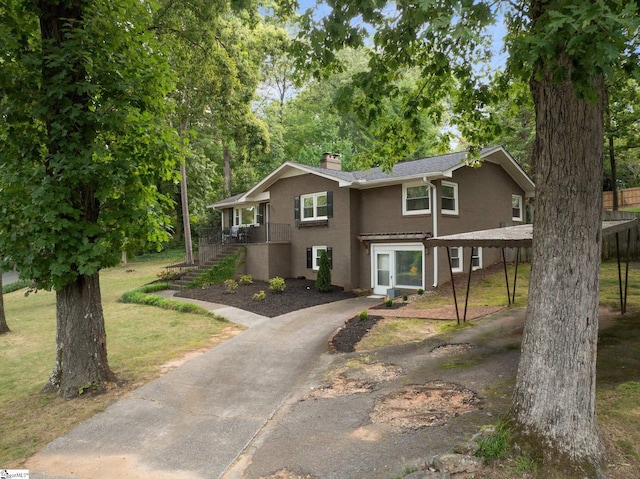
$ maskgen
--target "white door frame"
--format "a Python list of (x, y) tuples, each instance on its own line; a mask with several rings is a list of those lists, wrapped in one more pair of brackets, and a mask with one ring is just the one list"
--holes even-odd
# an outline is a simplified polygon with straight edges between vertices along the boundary
[[(371, 284), (374, 294), (382, 294), (387, 295), (387, 288), (393, 288), (397, 286), (395, 275), (395, 251), (422, 251), (422, 275), (420, 288), (424, 289), (425, 281), (426, 254), (424, 245), (421, 243), (394, 243), (392, 244), (371, 244)], [(378, 285), (378, 254), (389, 254), (390, 281), (390, 285)], [(418, 289), (418, 287), (401, 285), (399, 286)]]

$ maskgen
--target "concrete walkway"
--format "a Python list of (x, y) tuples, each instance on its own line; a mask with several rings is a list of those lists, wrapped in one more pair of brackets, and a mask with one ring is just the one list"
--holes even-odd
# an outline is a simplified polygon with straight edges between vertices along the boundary
[(270, 319), (232, 308), (204, 303), (207, 308), (235, 322), (249, 326), (248, 330), (135, 391), (64, 436), (52, 442), (29, 460), (24, 467), (30, 470), (32, 479), (56, 478), (111, 479), (116, 477), (140, 479), (145, 478), (200, 479), (221, 477), (310, 372), (327, 349), (327, 337), (347, 319), (374, 304), (377, 300), (356, 298), (309, 308)]

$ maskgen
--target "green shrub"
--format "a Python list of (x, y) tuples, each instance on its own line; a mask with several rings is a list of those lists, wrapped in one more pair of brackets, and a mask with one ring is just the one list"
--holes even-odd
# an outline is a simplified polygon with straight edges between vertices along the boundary
[(402, 297), (403, 301), (407, 301), (408, 299), (408, 295), (404, 294)]
[(199, 306), (194, 304), (165, 298), (151, 293), (167, 289), (170, 284), (161, 282), (149, 284), (124, 293), (119, 300), (121, 303), (139, 304), (158, 307), (163, 309), (174, 310), (184, 313), (188, 313), (204, 315), (210, 317), (225, 320), (219, 317)]
[(269, 290), (279, 293), (285, 292), (284, 291), (286, 287), (285, 280), (282, 278), (277, 276), (269, 280)]
[(213, 267), (206, 271), (191, 283), (190, 282), (189, 287), (202, 287), (222, 283), (227, 279), (232, 279), (237, 269), (242, 263), (239, 253), (231, 256), (227, 257), (216, 263)]
[(3, 294), (7, 294), (21, 289), (29, 287), (31, 285), (31, 281), (27, 280), (19, 280), (12, 283), (5, 285), (3, 285), (2, 292)]
[(253, 300), (258, 301), (264, 301), (266, 298), (266, 294), (264, 290), (262, 290), (253, 295)]
[(224, 281), (224, 283), (226, 291), (224, 291), (228, 294), (235, 294), (238, 287), (238, 283), (233, 279), (228, 279)]
[(315, 282), (315, 287), (318, 292), (329, 292), (332, 290), (331, 281), (330, 261), (326, 250), (322, 250), (320, 254), (319, 264), (319, 268), (316, 281)]
[(368, 319), (369, 315), (367, 310), (364, 310), (360, 312), (358, 316), (361, 321), (365, 321)]
[(417, 292), (419, 295), (423, 295), (424, 294), (424, 290), (421, 288), (417, 290)]
[(253, 280), (252, 275), (241, 275), (239, 279), (239, 284), (244, 285), (249, 285), (253, 284)]
[(389, 299), (385, 301), (385, 305), (388, 307), (392, 307), (393, 305), (393, 300)]

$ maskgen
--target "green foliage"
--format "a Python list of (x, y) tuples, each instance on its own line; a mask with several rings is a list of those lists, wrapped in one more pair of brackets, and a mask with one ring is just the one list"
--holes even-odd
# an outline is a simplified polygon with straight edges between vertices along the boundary
[(226, 280), (233, 279), (235, 272), (240, 265), (240, 256), (237, 254), (225, 258), (217, 263), (211, 268), (202, 274), (189, 285), (191, 287), (202, 287), (222, 283)]
[(402, 297), (403, 301), (407, 301), (408, 299), (408, 295), (404, 294)]
[(358, 316), (359, 320), (364, 321), (366, 321), (369, 317), (369, 315), (368, 310), (364, 310), (360, 312)]
[(31, 284), (31, 282), (27, 280), (19, 280), (7, 285), (3, 284), (2, 291), (3, 294), (7, 294), (15, 291), (29, 287)]
[(384, 304), (385, 304), (386, 307), (392, 307), (393, 305), (393, 300), (389, 299), (387, 300), (386, 300)]
[(150, 293), (168, 289), (169, 283), (151, 283), (151, 284), (126, 292), (122, 295), (119, 301), (123, 303), (139, 304), (161, 308), (161, 309), (174, 310), (185, 313), (198, 314), (220, 319), (203, 308), (194, 304), (165, 298)]
[[(118, 264), (121, 252), (167, 241), (172, 200), (156, 187), (162, 181), (173, 181), (176, 177), (176, 162), (181, 156), (177, 135), (165, 120), (169, 105), (165, 98), (174, 85), (166, 60), (147, 26), (152, 23), (148, 4), (117, 1), (85, 3), (81, 13), (69, 10), (65, 4), (56, 4), (49, 15), (42, 15), (39, 20), (48, 23), (39, 29), (38, 7), (27, 7), (24, 1), (11, 2), (0, 10), (0, 23), (4, 42), (3, 57), (12, 60), (0, 62), (0, 81), (2, 120), (0, 131), (12, 131), (4, 138), (0, 156), (3, 174), (0, 178), (0, 250), (7, 252), (22, 274), (33, 279), (39, 288), (59, 288), (72, 282), (80, 275), (93, 275), (102, 268)], [(55, 36), (51, 38), (42, 38), (41, 32)]]
[(483, 458), (486, 463), (489, 463), (495, 460), (503, 459), (506, 457), (510, 447), (510, 431), (508, 421), (501, 421), (495, 426), (495, 430), (490, 434), (483, 437), (478, 441), (479, 449), (475, 455)]
[(331, 292), (332, 288), (331, 269), (330, 261), (326, 250), (322, 250), (320, 254), (319, 264), (319, 268), (316, 279), (315, 283), (315, 287), (318, 292)]
[(286, 287), (285, 280), (282, 278), (277, 276), (269, 280), (269, 289), (277, 293), (283, 293)]
[(253, 280), (252, 275), (241, 275), (239, 279), (239, 284), (244, 285), (249, 285), (253, 284)]
[(238, 284), (234, 279), (228, 279), (224, 281), (225, 288), (225, 292), (228, 294), (234, 294), (237, 292)]
[(424, 290), (421, 288), (417, 290), (417, 294), (419, 295), (423, 295), (424, 294)]
[(259, 292), (254, 294), (253, 296), (253, 300), (258, 301), (264, 301), (266, 298), (266, 294), (264, 290), (260, 290)]

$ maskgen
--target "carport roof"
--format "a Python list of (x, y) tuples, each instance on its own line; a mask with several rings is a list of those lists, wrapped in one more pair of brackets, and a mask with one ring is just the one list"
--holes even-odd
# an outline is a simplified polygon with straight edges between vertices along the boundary
[[(533, 231), (533, 225), (529, 224), (462, 233), (431, 238), (427, 240), (427, 244), (431, 246), (464, 247), (506, 248), (513, 247), (529, 247), (532, 245)], [(636, 219), (628, 219), (624, 220), (608, 220), (602, 222), (603, 235), (607, 236), (619, 232), (625, 231), (634, 226), (637, 221)]]

